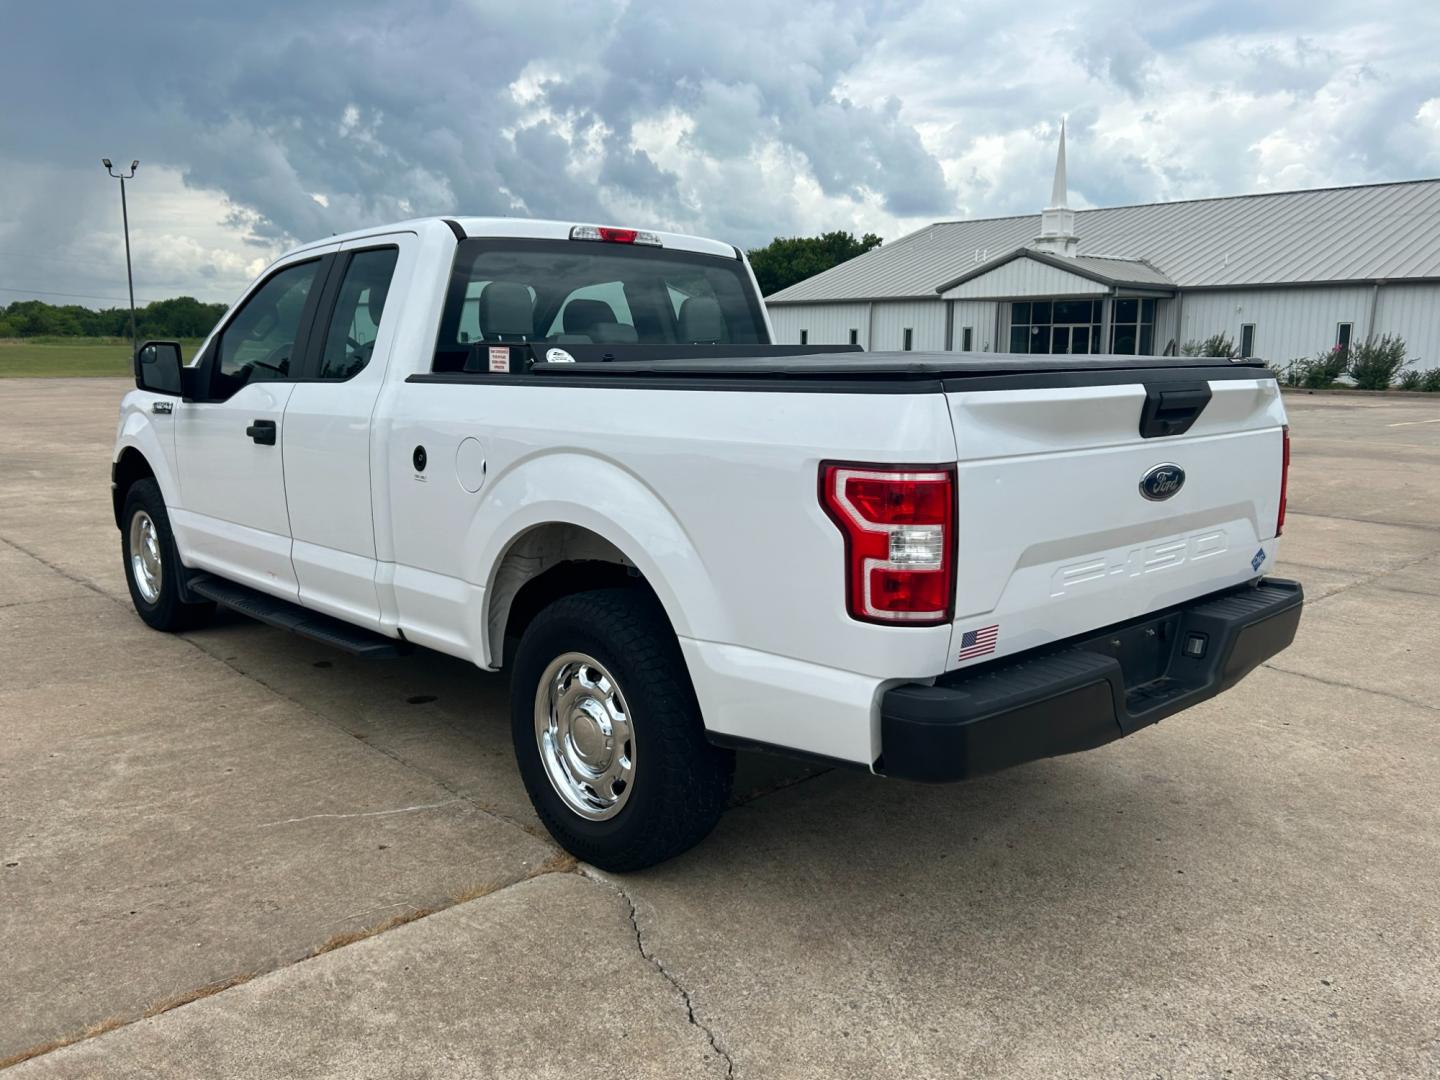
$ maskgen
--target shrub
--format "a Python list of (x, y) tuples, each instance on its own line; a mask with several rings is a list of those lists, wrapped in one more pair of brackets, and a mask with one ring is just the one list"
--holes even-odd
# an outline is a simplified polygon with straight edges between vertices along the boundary
[(1387, 390), (1401, 369), (1413, 361), (1405, 358), (1405, 343), (1402, 337), (1385, 334), (1378, 341), (1370, 337), (1363, 343), (1352, 345), (1349, 350), (1349, 373), (1355, 381), (1357, 388), (1368, 390)]
[(1423, 373), (1420, 379), (1419, 389), (1423, 391), (1432, 392), (1440, 392), (1440, 368), (1433, 368)]
[(1282, 386), (1297, 387), (1301, 385), (1301, 379), (1305, 366), (1309, 361), (1305, 358), (1295, 358), (1283, 364), (1275, 363), (1267, 364), (1267, 368)]
[(1322, 351), (1312, 358), (1297, 361), (1296, 368), (1299, 385), (1307, 389), (1328, 389), (1345, 372), (1348, 360), (1347, 351), (1337, 346), (1329, 351)]
[(1423, 373), (1412, 368), (1399, 373), (1397, 385), (1399, 389), (1413, 391), (1420, 389), (1423, 377)]
[(1200, 342), (1193, 341), (1187, 342), (1180, 349), (1181, 355), (1189, 357), (1230, 357), (1235, 355), (1234, 341), (1221, 331)]

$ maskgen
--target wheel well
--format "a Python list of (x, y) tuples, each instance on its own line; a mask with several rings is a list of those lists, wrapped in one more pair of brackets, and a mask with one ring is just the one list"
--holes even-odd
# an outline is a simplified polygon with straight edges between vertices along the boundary
[(144, 479), (153, 479), (155, 475), (147, 460), (141, 452), (133, 447), (126, 447), (112, 469), (112, 500), (115, 520), (117, 527), (121, 527), (121, 514), (128, 491), (138, 481)]
[(492, 662), (507, 666), (524, 631), (539, 612), (563, 596), (600, 588), (631, 587), (653, 593), (653, 589), (636, 567), (614, 545), (597, 534), (578, 526), (553, 523), (531, 529), (511, 543), (496, 572), (487, 613)]

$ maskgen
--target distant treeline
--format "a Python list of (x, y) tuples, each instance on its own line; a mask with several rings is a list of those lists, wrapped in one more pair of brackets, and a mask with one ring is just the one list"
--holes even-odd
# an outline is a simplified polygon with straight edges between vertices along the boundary
[[(0, 337), (76, 336), (129, 337), (129, 308), (115, 307), (96, 311), (79, 305), (56, 306), (37, 300), (24, 300), (0, 307)], [(203, 303), (191, 297), (183, 297), (153, 302), (136, 309), (138, 339), (192, 339), (205, 337), (228, 308), (222, 303)]]

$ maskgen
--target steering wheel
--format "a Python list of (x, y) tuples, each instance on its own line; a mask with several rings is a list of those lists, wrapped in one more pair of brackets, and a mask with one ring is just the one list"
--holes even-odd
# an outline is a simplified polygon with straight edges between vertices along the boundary
[(282, 376), (288, 375), (288, 363), (294, 342), (290, 341), (277, 346), (268, 353), (263, 359), (254, 361), (253, 366), (273, 371)]

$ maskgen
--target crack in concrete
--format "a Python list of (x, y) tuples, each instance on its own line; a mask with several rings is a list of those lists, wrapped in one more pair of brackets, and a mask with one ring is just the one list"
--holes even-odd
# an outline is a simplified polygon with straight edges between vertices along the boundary
[(726, 1077), (734, 1079), (735, 1069), (734, 1061), (714, 1030), (697, 1016), (692, 994), (647, 946), (639, 921), (637, 905), (629, 893), (616, 882), (589, 865), (581, 863), (577, 869), (581, 875), (614, 891), (626, 904), (638, 952), (673, 988), (680, 996), (688, 1017), (689, 1023), (705, 1035), (711, 1048), (724, 1063)]
[(1386, 691), (1337, 680), (1330, 679), (1283, 667), (1267, 662), (1260, 666), (1273, 671), (1313, 681), (1331, 687), (1347, 689), (1383, 697), (1401, 703), (1431, 711), (1440, 711), (1440, 706)]
[(256, 828), (266, 828), (282, 825), (324, 819), (347, 819), (377, 817), (416, 812), (449, 806), (466, 800), (459, 797), (439, 802), (426, 804), (419, 804), (386, 810), (346, 813), (320, 813), (262, 823)]

